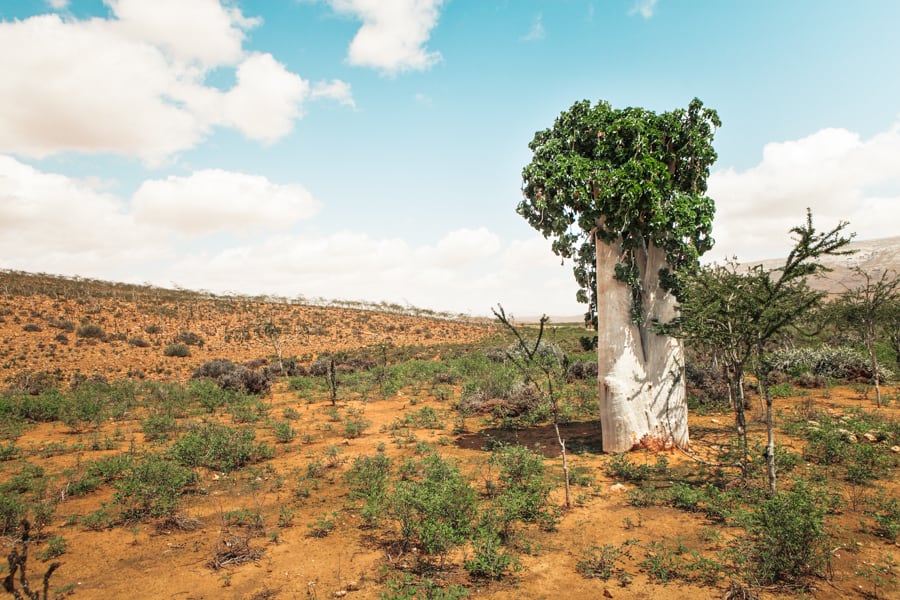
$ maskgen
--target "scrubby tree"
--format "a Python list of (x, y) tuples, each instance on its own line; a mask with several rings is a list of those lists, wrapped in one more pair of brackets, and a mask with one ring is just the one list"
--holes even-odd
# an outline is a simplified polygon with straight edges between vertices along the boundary
[(811, 211), (807, 211), (806, 223), (791, 229), (795, 244), (782, 266), (771, 270), (759, 265), (743, 269), (734, 264), (724, 266), (714, 265), (706, 267), (684, 281), (678, 322), (681, 336), (714, 346), (718, 349), (726, 364), (726, 376), (729, 380), (736, 412), (736, 427), (743, 441), (742, 464), (745, 474), (747, 463), (747, 440), (743, 398), (743, 374), (746, 363), (751, 360), (755, 363), (760, 392), (764, 400), (767, 435), (766, 465), (770, 490), (774, 493), (776, 483), (772, 399), (769, 389), (769, 377), (771, 370), (767, 356), (773, 341), (796, 324), (823, 300), (825, 294), (809, 288), (808, 277), (830, 270), (819, 261), (822, 256), (847, 254), (846, 246), (853, 237), (841, 235), (847, 224), (843, 222), (827, 232), (819, 232), (814, 228)]
[(879, 334), (883, 329), (889, 337), (892, 329), (896, 331), (900, 322), (898, 318), (898, 305), (900, 305), (900, 279), (894, 270), (885, 270), (878, 277), (856, 266), (854, 272), (860, 282), (859, 286), (845, 291), (830, 307), (833, 314), (842, 322), (854, 329), (860, 336), (866, 348), (876, 394), (876, 405), (881, 407), (880, 373), (875, 348)]
[(720, 122), (716, 112), (694, 99), (687, 108), (659, 114), (640, 108), (613, 109), (607, 102), (579, 101), (557, 118), (552, 128), (537, 132), (529, 146), (534, 156), (523, 172), (523, 198), (516, 211), (552, 242), (555, 254), (573, 260), (579, 301), (590, 306), (586, 317), (597, 327), (601, 425), (604, 451), (620, 453), (641, 445), (653, 447), (684, 446), (689, 441), (683, 371), (683, 349), (679, 339), (661, 333), (657, 325), (674, 319), (681, 273), (694, 269), (700, 256), (712, 247), (711, 229), (715, 203), (706, 195), (709, 170), (716, 158), (711, 139)]

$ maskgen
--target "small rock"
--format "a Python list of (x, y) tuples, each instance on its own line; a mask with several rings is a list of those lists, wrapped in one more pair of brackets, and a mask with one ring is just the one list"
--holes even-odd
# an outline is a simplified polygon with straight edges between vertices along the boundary
[(612, 485), (611, 485), (609, 489), (614, 492), (623, 492), (626, 490), (626, 486), (620, 483), (616, 483)]
[(856, 435), (855, 434), (851, 434), (847, 437), (847, 441), (852, 444), (858, 443), (858, 439)]
[(814, 420), (808, 420), (807, 423), (808, 426), (816, 428), (820, 428), (821, 426), (819, 422)]
[(866, 440), (873, 443), (878, 441), (878, 440), (877, 436), (870, 432), (867, 432), (863, 434), (863, 436)]
[[(714, 424), (720, 424), (720, 421), (714, 418), (713, 418), (709, 420), (711, 421), (710, 422)], [(608, 590), (605, 590), (605, 593), (608, 593)]]
[(604, 597), (607, 598), (612, 598), (613, 596), (611, 592), (607, 589), (604, 589), (603, 594)]
[(345, 590), (339, 590), (335, 592), (334, 592), (333, 596), (336, 598), (341, 598), (347, 595), (347, 591)]
[(900, 446), (895, 445), (890, 448), (892, 452), (899, 453), (900, 453)]
[(356, 591), (360, 589), (359, 587), (359, 583), (356, 581), (350, 581), (346, 584), (345, 589), (348, 591)]

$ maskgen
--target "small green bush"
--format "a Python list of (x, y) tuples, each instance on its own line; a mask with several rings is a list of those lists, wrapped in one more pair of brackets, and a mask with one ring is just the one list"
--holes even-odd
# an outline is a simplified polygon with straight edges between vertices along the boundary
[(752, 579), (766, 586), (777, 583), (800, 584), (803, 578), (814, 574), (824, 567), (828, 559), (827, 535), (824, 529), (824, 517), (826, 510), (817, 493), (799, 481), (792, 490), (780, 492), (762, 502), (747, 516), (746, 525), (749, 537), (738, 544), (736, 556), (742, 561)]
[(126, 516), (139, 518), (144, 516), (161, 517), (174, 515), (177, 510), (179, 499), (185, 488), (194, 483), (198, 477), (193, 471), (178, 464), (159, 454), (148, 454), (134, 461), (125, 471), (121, 479), (116, 482), (115, 501), (123, 507), (123, 512)]
[(169, 357), (178, 357), (180, 358), (189, 357), (191, 353), (189, 346), (180, 342), (179, 344), (171, 344), (165, 347), (163, 351), (164, 356)]
[(493, 502), (498, 511), (504, 533), (509, 534), (515, 522), (533, 523), (538, 522), (550, 527), (555, 523), (556, 516), (549, 503), (551, 485), (547, 479), (542, 456), (523, 446), (515, 445), (503, 445), (494, 450), (489, 460), (490, 464), (499, 469), (498, 478), (498, 489)]
[(605, 581), (610, 579), (614, 574), (623, 572), (621, 565), (625, 558), (631, 559), (630, 546), (636, 544), (638, 540), (628, 540), (620, 545), (610, 544), (605, 544), (601, 546), (591, 546), (583, 551), (580, 559), (576, 565), (576, 570), (583, 576), (587, 578), (597, 578)]
[(171, 454), (177, 462), (188, 467), (202, 466), (210, 469), (222, 471), (232, 471), (256, 460), (259, 456), (260, 448), (253, 443), (255, 432), (251, 429), (239, 429), (212, 423), (192, 427), (183, 435), (177, 439), (170, 449)]
[(106, 334), (102, 327), (98, 325), (89, 323), (85, 323), (77, 328), (75, 332), (77, 337), (91, 339), (105, 340)]
[(518, 569), (518, 562), (515, 556), (510, 554), (503, 549), (503, 539), (499, 521), (496, 516), (487, 512), (481, 519), (475, 530), (472, 542), (473, 556), (464, 562), (464, 567), (470, 575), (476, 578), (500, 580), (510, 571)]
[(373, 456), (361, 456), (356, 458), (344, 476), (345, 480), (350, 488), (350, 500), (364, 500), (364, 505), (360, 512), (360, 516), (368, 526), (374, 526), (383, 516), (388, 503), (388, 493), (391, 470), (391, 460), (382, 453), (378, 453)]
[(280, 422), (275, 425), (274, 433), (277, 442), (284, 444), (288, 443), (294, 440), (296, 436), (296, 433), (290, 422)]
[(389, 512), (400, 524), (402, 540), (406, 545), (416, 541), (426, 555), (444, 555), (454, 547), (464, 543), (471, 531), (476, 509), (476, 492), (463, 477), (455, 465), (435, 454), (421, 460), (422, 477), (418, 480), (410, 479), (398, 481), (389, 500)]

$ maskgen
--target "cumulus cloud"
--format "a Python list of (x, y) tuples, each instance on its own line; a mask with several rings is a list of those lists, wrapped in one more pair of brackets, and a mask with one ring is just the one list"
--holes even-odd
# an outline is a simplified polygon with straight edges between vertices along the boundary
[(336, 101), (340, 104), (355, 108), (356, 104), (353, 98), (350, 84), (336, 79), (319, 82), (313, 85), (311, 95), (312, 99), (324, 98)]
[(177, 60), (189, 62), (197, 61), (206, 66), (232, 65), (240, 61), (243, 54), (242, 47), (246, 31), (260, 24), (259, 19), (245, 17), (238, 8), (226, 8), (217, 0), (155, 0), (151, 3), (144, 0), (105, 0), (117, 18), (115, 25), (128, 39), (142, 40), (164, 50)]
[(787, 232), (790, 228), (803, 222), (807, 206), (812, 210), (815, 222), (820, 228), (832, 227), (842, 220), (849, 221), (848, 231), (856, 231), (862, 240), (897, 235), (900, 209), (900, 125), (899, 120), (885, 131), (865, 140), (859, 134), (843, 129), (824, 129), (802, 139), (766, 144), (760, 164), (743, 171), (728, 168), (714, 172), (709, 179), (709, 194), (715, 199), (718, 208), (713, 233), (718, 242), (710, 256), (719, 258), (736, 254), (740, 260), (782, 256), (791, 245)]
[(295, 119), (301, 115), (301, 103), (309, 92), (309, 83), (298, 76), (288, 71), (269, 54), (254, 53), (237, 68), (237, 82), (234, 88), (228, 91), (224, 97), (224, 113), (226, 121), (239, 129), (249, 138), (269, 142), (277, 140), (291, 130)]
[(442, 59), (440, 53), (426, 48), (432, 29), (436, 26), (444, 0), (328, 0), (335, 12), (352, 16), (363, 23), (351, 43), (348, 52), (348, 61), (351, 65), (374, 68), (392, 77), (401, 72), (415, 70), (426, 70)]
[[(60, 152), (111, 153), (137, 157), (154, 166), (202, 141), (216, 127), (235, 127), (251, 139), (271, 143), (290, 132), (311, 92), (308, 82), (288, 70), (269, 53), (246, 53), (242, 47), (246, 31), (258, 23), (235, 8), (226, 8), (217, 0), (145, 2), (141, 0), (107, 0), (114, 17), (77, 20), (50, 14), (0, 24), (0, 151), (38, 159)], [(206, 83), (208, 72), (215, 67), (236, 68), (236, 84), (225, 92)], [(345, 104), (352, 101), (348, 86), (342, 97), (329, 96)], [(336, 91), (342, 82), (334, 80), (329, 86)]]
[(222, 231), (240, 234), (258, 230), (280, 230), (287, 229), (303, 219), (309, 218), (318, 211), (319, 204), (305, 188), (296, 184), (278, 185), (261, 176), (211, 169), (197, 171), (186, 177), (169, 177), (163, 180), (149, 180), (144, 182), (132, 197), (132, 208), (137, 222), (158, 225), (167, 229), (194, 235)]
[(136, 224), (125, 202), (104, 190), (104, 182), (80, 181), (58, 174), (42, 172), (11, 157), (0, 155), (0, 253), (7, 268), (80, 274), (123, 266), (135, 261), (164, 258), (170, 255), (158, 230)]

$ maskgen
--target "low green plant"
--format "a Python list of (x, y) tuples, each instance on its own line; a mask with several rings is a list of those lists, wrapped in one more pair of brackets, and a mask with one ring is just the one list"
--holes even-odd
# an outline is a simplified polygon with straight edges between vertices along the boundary
[(328, 536), (336, 527), (336, 512), (332, 512), (330, 516), (326, 514), (318, 518), (307, 526), (311, 536), (317, 538), (323, 538)]
[(274, 431), (275, 437), (277, 442), (284, 444), (288, 443), (294, 440), (296, 436), (296, 432), (290, 422), (280, 422), (275, 425)]
[(518, 561), (515, 556), (505, 551), (503, 547), (503, 539), (500, 520), (491, 512), (487, 512), (482, 515), (471, 539), (473, 555), (464, 562), (465, 569), (471, 576), (477, 578), (498, 580), (503, 578), (510, 571), (518, 570)]
[(820, 497), (819, 490), (814, 490), (802, 482), (797, 482), (791, 490), (779, 492), (756, 505), (744, 518), (748, 536), (737, 543), (735, 556), (752, 579), (764, 585), (779, 583), (799, 585), (803, 578), (820, 571), (828, 561), (827, 535), (824, 528), (824, 516), (827, 510)]
[(503, 445), (494, 449), (489, 460), (490, 465), (498, 469), (497, 482), (492, 504), (496, 508), (504, 536), (510, 535), (516, 521), (526, 523), (540, 523), (551, 529), (558, 518), (549, 501), (551, 486), (546, 475), (543, 457), (537, 453), (523, 446), (515, 445)]
[(605, 544), (601, 546), (593, 545), (582, 551), (580, 560), (576, 563), (576, 570), (583, 576), (587, 578), (597, 578), (605, 581), (610, 579), (613, 575), (624, 571), (620, 564), (626, 559), (631, 559), (630, 547), (638, 543), (636, 539), (626, 541), (619, 545), (611, 544)]
[(402, 540), (406, 546), (416, 541), (426, 555), (444, 555), (450, 550), (466, 541), (471, 530), (476, 511), (476, 492), (454, 464), (434, 453), (421, 460), (421, 477), (416, 479), (405, 479), (397, 482), (389, 499), (389, 513), (400, 525)]
[(162, 354), (167, 357), (174, 357), (183, 358), (191, 356), (191, 351), (188, 345), (182, 343), (172, 344), (165, 347)]
[(895, 498), (890, 498), (876, 503), (875, 509), (869, 512), (876, 524), (875, 531), (876, 534), (893, 542), (896, 542), (900, 533), (900, 502)]
[(383, 516), (389, 500), (388, 496), (391, 471), (391, 460), (381, 452), (371, 456), (358, 456), (344, 475), (345, 480), (350, 488), (350, 500), (362, 500), (364, 503), (359, 514), (367, 526), (375, 526)]
[(468, 591), (465, 587), (457, 585), (441, 586), (431, 579), (416, 580), (410, 573), (405, 573), (400, 577), (393, 577), (387, 580), (385, 591), (381, 593), (380, 600), (458, 600), (468, 597)]
[(59, 535), (48, 538), (47, 546), (40, 556), (43, 561), (47, 561), (53, 558), (56, 558), (66, 553), (67, 549), (67, 541), (63, 536)]
[(115, 501), (123, 507), (123, 513), (130, 518), (147, 516), (158, 517), (167, 517), (176, 514), (180, 497), (186, 488), (198, 480), (195, 473), (160, 454), (148, 454), (133, 461), (123, 474), (122, 478), (116, 481)]
[(673, 547), (658, 541), (652, 541), (645, 547), (645, 559), (638, 564), (646, 570), (651, 581), (657, 581), (665, 586), (671, 580), (683, 576), (684, 562), (682, 556), (684, 549), (678, 545)]
[(260, 458), (262, 447), (254, 444), (255, 432), (251, 429), (240, 429), (214, 423), (192, 426), (187, 432), (177, 439), (170, 449), (171, 455), (181, 464), (188, 467), (202, 466), (211, 469), (222, 471), (232, 471)]

